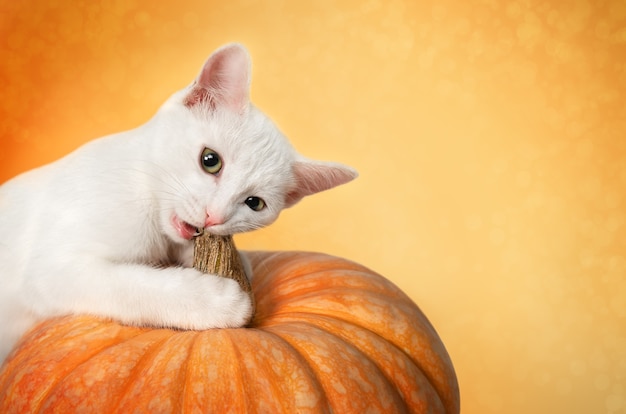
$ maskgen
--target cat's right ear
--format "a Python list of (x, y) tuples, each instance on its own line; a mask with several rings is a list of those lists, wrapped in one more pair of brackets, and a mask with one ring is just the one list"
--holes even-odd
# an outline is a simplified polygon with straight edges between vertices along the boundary
[(249, 97), (251, 65), (248, 52), (242, 45), (234, 43), (222, 47), (213, 53), (206, 62), (183, 101), (184, 105), (190, 108), (201, 104), (211, 110), (221, 107), (240, 113), (245, 112), (249, 105)]

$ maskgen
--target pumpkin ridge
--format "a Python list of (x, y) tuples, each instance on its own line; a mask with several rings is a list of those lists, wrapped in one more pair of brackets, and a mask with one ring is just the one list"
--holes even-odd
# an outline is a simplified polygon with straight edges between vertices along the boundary
[[(237, 345), (230, 330), (227, 329), (223, 331), (225, 335), (229, 342), (230, 346), (237, 357), (236, 359), (238, 367), (236, 370), (240, 379), (242, 379), (241, 383), (245, 383), (245, 380), (249, 378), (244, 374), (247, 372), (244, 368), (242, 363), (243, 359), (243, 355), (240, 349)], [(250, 397), (247, 392), (240, 392), (240, 398), (245, 401), (246, 413), (255, 412), (251, 408), (251, 404)]]
[[(343, 285), (335, 285), (331, 286), (325, 286), (321, 287), (317, 286), (313, 286), (299, 289), (293, 293), (287, 295), (279, 293), (281, 297), (281, 303), (289, 301), (290, 297), (294, 297), (294, 301), (299, 301), (306, 302), (311, 300), (308, 300), (317, 296), (322, 297), (332, 296), (335, 294), (346, 293), (347, 290), (351, 293), (358, 293), (369, 296), (373, 295), (379, 298), (391, 300), (395, 303), (402, 303), (406, 304), (413, 303), (410, 299), (401, 297), (399, 298), (392, 292), (384, 291), (380, 291), (359, 287), (354, 287)], [(286, 296), (289, 298), (282, 298)]]
[[(126, 336), (122, 338), (120, 336), (116, 336), (108, 345), (98, 350), (84, 359), (82, 362), (71, 365), (71, 371), (68, 372), (53, 385), (45, 394), (51, 397), (56, 395), (55, 390), (59, 389), (63, 384), (79, 367), (83, 367), (87, 364), (92, 364), (93, 358), (121, 345), (126, 344), (134, 339), (146, 334), (147, 333), (141, 330), (137, 330), (135, 335)], [(112, 329), (114, 328), (118, 330), (127, 326), (121, 325), (114, 321), (110, 321), (106, 329)], [(36, 410), (38, 411), (48, 403), (49, 398), (45, 398)], [(113, 406), (117, 407), (117, 403)], [(124, 384), (128, 382), (126, 380)]]
[[(265, 332), (274, 336), (287, 345), (291, 349), (295, 351), (294, 353), (301, 362), (317, 386), (321, 389), (325, 391), (325, 388), (315, 367), (308, 358), (304, 356), (302, 350), (295, 346), (281, 335), (271, 330), (264, 327)], [(321, 407), (325, 413), (332, 413), (334, 412), (326, 392), (321, 393), (323, 399), (320, 403)]]
[[(314, 314), (328, 316), (347, 321), (351, 318), (353, 324), (355, 323), (353, 314), (347, 308), (340, 313), (335, 309), (330, 310), (326, 307), (320, 307), (318, 301), (308, 300), (315, 297), (317, 292), (313, 289), (310, 293), (294, 295), (294, 299), (290, 300), (281, 298), (281, 305), (291, 305), (296, 304), (297, 308), (306, 310), (298, 310), (285, 306), (286, 310), (275, 311), (269, 315), (263, 315), (263, 319), (267, 319), (271, 317), (292, 313)], [(436, 331), (424, 315), (420, 308), (411, 301), (400, 301), (393, 295), (384, 295), (375, 291), (375, 299), (387, 299), (389, 303), (394, 303), (388, 308), (396, 310), (399, 313), (406, 316), (407, 321), (411, 319), (409, 316), (414, 317), (418, 317), (420, 330), (424, 336), (433, 337), (437, 337)], [(319, 295), (325, 299), (332, 296), (344, 298), (350, 296), (364, 298), (371, 295), (371, 291), (363, 289), (355, 289), (351, 288), (347, 291), (345, 287), (332, 287), (324, 290), (324, 295)], [(359, 321), (370, 322), (364, 318), (359, 318)], [(342, 304), (347, 301), (336, 301)], [(374, 329), (368, 328), (374, 332), (377, 332)], [(308, 304), (319, 305), (315, 307)]]
[(343, 334), (342, 330), (333, 331), (324, 326), (308, 320), (307, 316), (314, 316), (331, 322), (335, 320), (368, 332), (378, 338), (383, 342), (386, 342), (392, 346), (407, 357), (418, 369), (423, 374), (423, 370), (416, 364), (413, 358), (404, 351), (381, 336), (379, 334), (359, 325), (353, 323), (349, 321), (337, 318), (330, 318), (325, 315), (306, 313), (298, 313), (304, 320), (296, 320), (288, 322), (287, 324), (293, 324), (299, 326), (307, 326), (315, 328), (328, 334), (343, 342), (345, 345), (350, 347), (357, 351), (374, 366), (379, 370), (383, 378), (389, 383), (394, 385), (390, 388), (397, 392), (399, 399), (402, 403), (402, 407), (401, 412), (410, 412), (409, 407), (405, 399), (397, 390), (394, 380), (387, 375), (385, 371), (375, 359), (371, 357), (370, 353), (355, 344), (348, 336)]
[[(276, 333), (264, 329), (258, 331), (270, 337), (274, 340), (283, 344), (286, 348), (290, 350), (290, 354), (300, 365), (308, 376), (308, 379), (312, 380), (317, 389), (324, 389), (317, 373), (314, 368), (307, 359), (301, 354), (297, 348), (284, 338)], [(321, 414), (333, 412), (325, 393), (321, 393), (319, 396), (319, 405), (321, 410)], [(275, 389), (279, 389), (279, 387), (274, 386)]]
[[(193, 352), (195, 344), (198, 344), (199, 333), (197, 332), (190, 331), (189, 334), (192, 338), (190, 342), (187, 347), (187, 353), (185, 358), (183, 358), (183, 363), (179, 372), (177, 381), (182, 384), (180, 392), (179, 397), (174, 400), (177, 402), (176, 412), (184, 412), (183, 407), (185, 407), (185, 396), (187, 395), (186, 390), (190, 389), (189, 388), (190, 372), (190, 360), (189, 356)], [(181, 353), (180, 348), (177, 348), (177, 351)]]
[[(366, 323), (366, 320), (354, 321), (354, 315), (348, 313), (344, 314), (340, 314), (335, 311), (328, 313), (324, 313), (321, 309), (301, 311), (296, 311), (289, 309), (284, 311), (275, 313), (271, 315), (272, 321), (273, 319), (291, 315), (312, 316), (334, 319), (368, 331), (381, 338), (405, 354), (414, 363), (433, 386), (441, 402), (449, 401), (453, 401), (455, 397), (445, 395), (449, 385), (442, 380), (439, 380), (440, 377), (449, 378), (448, 370), (453, 372), (452, 363), (443, 344), (437, 342), (438, 335), (430, 323), (420, 326), (419, 332), (421, 332), (419, 339), (420, 343), (428, 344), (428, 346), (424, 346), (426, 358), (418, 358), (412, 355), (398, 340), (397, 336), (392, 336), (386, 337)], [(282, 322), (261, 325), (264, 329), (268, 329), (274, 326), (280, 326)], [(458, 383), (448, 391), (458, 394)], [(431, 347), (441, 346), (440, 352), (434, 352)], [(427, 318), (421, 317), (420, 322), (427, 322)], [(412, 302), (410, 303), (423, 315), (417, 306)], [(424, 362), (428, 360), (432, 361), (427, 366)], [(413, 332), (417, 328), (413, 326)], [(448, 374), (441, 376), (442, 373)]]
[[(112, 329), (117, 333), (108, 338), (107, 343), (102, 340), (96, 341), (100, 346), (96, 348), (87, 346), (81, 354), (80, 361), (70, 367), (66, 366), (65, 369), (58, 370), (54, 370), (55, 374), (44, 389), (40, 388), (38, 390), (42, 397), (31, 405), (30, 409), (34, 412), (39, 412), (44, 405), (48, 402), (50, 396), (54, 395), (53, 391), (72, 374), (75, 367), (84, 364), (96, 355), (114, 346), (119, 342), (120, 338), (126, 338), (134, 336), (119, 335), (122, 331), (115, 322), (105, 319), (100, 319), (104, 326), (96, 325), (95, 332), (106, 332)], [(67, 315), (45, 321), (41, 328), (46, 332), (55, 329), (55, 322), (72, 320), (73, 323), (71, 331), (75, 332), (78, 326), (92, 325), (93, 321), (89, 315), (76, 315), (77, 319), (72, 319), (73, 315)], [(75, 338), (81, 338), (81, 334), (68, 335), (67, 327), (65, 326), (61, 331), (53, 333), (49, 338), (61, 337), (66, 344)], [(35, 362), (39, 356), (37, 353), (28, 358), (18, 361), (21, 364)], [(12, 384), (14, 377), (13, 375), (6, 384)], [(33, 332), (40, 328), (39, 325), (32, 329)], [(4, 395), (7, 390), (3, 389), (0, 395)], [(71, 352), (76, 356), (79, 352)], [(6, 369), (7, 365), (4, 365), (2, 369)], [(63, 366), (65, 362), (61, 364), (55, 364)]]
[[(306, 275), (317, 273), (327, 273), (330, 271), (338, 273), (345, 273), (346, 271), (361, 272), (369, 274), (373, 274), (386, 280), (384, 277), (362, 265), (352, 261), (323, 253), (299, 251), (246, 251), (256, 275), (257, 273), (265, 280), (264, 274), (273, 274), (272, 279), (279, 275), (281, 283)], [(266, 283), (263, 282), (256, 287), (261, 291)], [(306, 256), (307, 264), (303, 265), (302, 260)], [(251, 278), (254, 282), (255, 277)]]
[[(13, 383), (18, 371), (16, 368), (25, 363), (27, 364), (36, 358), (36, 355), (27, 353), (14, 353), (23, 344), (21, 339), (14, 348), (13, 352), (9, 353), (6, 359), (0, 367), (3, 374), (0, 380), (0, 401), (6, 394), (5, 387)], [(56, 338), (63, 335), (56, 332), (56, 334), (50, 334), (54, 329), (54, 321), (66, 320), (65, 316), (59, 318), (52, 318), (45, 321), (28, 330), (28, 332), (23, 336), (32, 335), (36, 336), (27, 344), (33, 348), (39, 343), (51, 338)]]
[[(252, 327), (260, 327), (265, 326), (265, 322), (277, 316), (292, 313), (304, 313), (324, 315), (328, 316), (331, 311), (327, 308), (322, 308), (310, 305), (320, 304), (318, 299), (337, 298), (347, 297), (349, 295), (357, 297), (366, 298), (373, 296), (378, 299), (382, 299), (387, 302), (395, 304), (394, 309), (400, 309), (400, 304), (413, 310), (417, 309), (417, 315), (411, 316), (419, 316), (422, 331), (430, 331), (429, 335), (435, 332), (432, 325), (425, 323), (427, 320), (419, 308), (410, 299), (405, 301), (390, 294), (358, 288), (348, 288), (344, 286), (334, 286), (323, 289), (312, 288), (309, 292), (298, 291), (297, 294), (289, 295), (280, 295), (279, 299), (271, 298), (273, 304), (262, 306), (258, 312), (258, 318), (255, 318), (255, 323)], [(332, 316), (344, 320), (355, 317), (347, 307), (342, 313), (340, 318), (337, 309), (332, 309)], [(338, 299), (333, 302), (344, 303), (346, 302)], [(402, 310), (398, 310), (402, 313), (407, 313)]]
[[(212, 329), (204, 331), (191, 331), (195, 338), (190, 345), (187, 357), (189, 361), (186, 367), (186, 378), (181, 412), (215, 412), (210, 407), (218, 406), (222, 408), (220, 413), (237, 413), (242, 411), (236, 411), (239, 400), (246, 401), (242, 396), (246, 393), (241, 387), (241, 382), (236, 377), (240, 358), (230, 337), (232, 329)], [(226, 359), (215, 359), (215, 351), (219, 351), (218, 355)], [(222, 392), (221, 388), (226, 388), (226, 392)]]
[[(357, 269), (342, 269), (333, 271), (323, 270), (312, 271), (295, 275), (290, 275), (290, 278), (283, 278), (279, 284), (290, 284), (305, 281), (322, 283), (324, 287), (329, 285), (329, 281), (333, 284), (328, 287), (357, 288), (373, 293), (382, 294), (392, 297), (396, 299), (401, 298), (408, 301), (412, 300), (395, 285), (387, 279), (381, 276), (374, 274), (363, 274), (363, 272)], [(319, 286), (314, 286), (315, 290), (320, 291)]]
[[(389, 376), (375, 357), (371, 356), (372, 352), (362, 348), (355, 343), (354, 337), (347, 334), (345, 329), (330, 330), (326, 325), (337, 325), (337, 322), (348, 325), (357, 330), (363, 331), (371, 335), (383, 344), (386, 344), (409, 361), (422, 376), (425, 380), (423, 386), (429, 387), (432, 392), (436, 394), (442, 408), (445, 406), (446, 398), (437, 387), (433, 386), (434, 382), (431, 373), (423, 367), (418, 358), (379, 333), (365, 326), (355, 323), (350, 320), (334, 316), (330, 317), (324, 314), (305, 312), (292, 312), (284, 314), (287, 316), (295, 316), (295, 318), (285, 318), (287, 321), (280, 321), (276, 324), (283, 325), (288, 324), (313, 326), (334, 336), (360, 351), (366, 357), (378, 368), (388, 381), (394, 385), (397, 391), (396, 381)], [(399, 393), (402, 401), (407, 409), (411, 406), (407, 400)], [(320, 320), (324, 325), (315, 322)]]
[(182, 379), (183, 385), (181, 395), (179, 402), (179, 411), (184, 413), (183, 407), (187, 406), (186, 396), (188, 395), (187, 391), (191, 388), (189, 383), (192, 376), (190, 371), (191, 369), (190, 357), (195, 351), (197, 346), (200, 341), (200, 333), (197, 332), (193, 337), (193, 339), (188, 347), (187, 358), (185, 358), (185, 362), (184, 367), (179, 375)]
[[(120, 388), (122, 390), (116, 397), (115, 403), (112, 406), (111, 412), (120, 412), (119, 406), (127, 399), (129, 392), (133, 391), (133, 388), (128, 386), (128, 384), (132, 384), (140, 377), (145, 374), (144, 368), (150, 365), (153, 360), (154, 362), (155, 357), (162, 349), (165, 343), (166, 343), (177, 334), (177, 331), (165, 328), (143, 332), (132, 339), (138, 340), (141, 336), (154, 334), (155, 332), (163, 336), (157, 340), (154, 340), (142, 353), (141, 357), (136, 361), (129, 374)], [(127, 342), (119, 345), (128, 346)]]
[[(315, 361), (316, 357), (307, 349), (303, 345), (298, 343), (297, 335), (302, 331), (293, 327), (299, 328), (299, 324), (284, 324), (264, 328), (274, 333), (290, 344), (307, 362), (310, 365), (327, 397), (329, 408), (331, 412), (354, 412), (352, 411), (337, 411), (336, 402), (342, 403), (348, 399), (356, 400), (364, 398), (368, 393), (366, 392), (361, 395), (349, 394), (336, 399), (336, 401), (327, 396), (334, 394), (335, 388), (329, 383), (340, 377), (340, 371), (334, 371), (326, 382), (316, 373), (321, 372), (327, 373), (322, 366), (323, 364), (319, 361)], [(389, 411), (389, 406), (383, 411), (385, 414), (398, 413), (407, 413), (407, 408), (403, 399), (393, 385), (379, 368), (368, 356), (352, 344), (344, 340), (333, 333), (325, 330), (313, 324), (303, 323), (300, 325), (307, 325), (314, 331), (320, 332), (333, 338), (337, 342), (333, 344), (336, 348), (336, 343), (341, 343), (342, 347), (351, 351), (354, 358), (359, 360), (359, 366), (365, 365), (361, 363), (366, 360), (369, 365), (378, 375), (379, 382), (386, 384), (385, 390), (375, 387), (382, 397), (382, 395), (390, 397), (394, 411)], [(319, 335), (309, 335), (310, 340), (313, 341)], [(372, 381), (373, 377), (368, 375), (367, 380)], [(352, 380), (349, 384), (353, 384), (359, 382)], [(323, 344), (329, 344), (328, 339)], [(340, 387), (346, 384), (340, 383)], [(368, 384), (374, 387), (374, 383)]]
[[(318, 298), (325, 298), (338, 295), (347, 292), (360, 292), (361, 295), (381, 299), (386, 299), (394, 303), (402, 303), (408, 306), (417, 306), (413, 300), (388, 279), (364, 267), (349, 267), (343, 268), (338, 266), (319, 269), (309, 264), (305, 270), (298, 268), (297, 263), (292, 266), (282, 266), (278, 269), (272, 269), (279, 277), (272, 276), (274, 283), (271, 290), (264, 292), (263, 280), (256, 284), (253, 283), (253, 290), (257, 299), (258, 306), (257, 311), (259, 319), (275, 314), (276, 310), (292, 303), (309, 301), (313, 302)], [(431, 325), (420, 310), (420, 318), (425, 325)], [(265, 275), (260, 275), (259, 279), (265, 279)]]
[[(259, 335), (268, 337), (285, 345), (290, 351), (290, 357), (295, 358), (300, 365), (300, 368), (304, 367), (309, 379), (311, 375), (315, 376), (315, 384), (319, 389), (323, 389), (319, 380), (315, 372), (306, 359), (301, 355), (297, 351), (288, 341), (272, 332), (252, 328), (244, 330), (239, 329), (227, 330), (225, 332), (237, 357), (238, 368), (235, 370), (242, 383), (258, 383), (260, 378), (255, 375), (259, 375), (268, 380), (267, 383), (271, 388), (270, 395), (280, 396), (281, 413), (291, 413), (297, 402), (290, 393), (286, 395), (289, 401), (290, 410), (285, 409), (284, 391), (279, 382), (272, 381), (273, 375), (267, 375), (268, 370), (262, 369), (253, 373), (246, 365), (245, 360), (250, 357), (254, 358), (254, 353), (245, 351), (254, 351), (248, 347), (250, 341), (255, 343), (256, 339), (251, 341), (250, 337), (254, 335), (258, 332)], [(250, 392), (250, 388), (245, 392), (240, 393), (245, 401), (246, 413), (252, 413), (265, 414), (267, 407), (260, 407), (255, 401), (262, 401), (267, 395), (261, 395), (260, 398), (255, 399), (256, 394)], [(324, 408), (327, 408), (328, 404), (325, 394), (321, 393), (319, 404)], [(260, 359), (261, 365), (264, 361), (267, 365), (271, 363), (271, 359)], [(239, 341), (235, 340), (238, 335), (242, 335)], [(321, 412), (329, 412), (325, 409)]]
[[(347, 274), (353, 274), (364, 278), (364, 274), (371, 275), (388, 281), (388, 280), (367, 268), (359, 265), (352, 265), (350, 262), (344, 263), (342, 259), (334, 258), (334, 260), (328, 260), (308, 263), (305, 267), (294, 258), (292, 263), (285, 263), (277, 264), (275, 268), (270, 268), (269, 271), (273, 273), (277, 273), (281, 274), (281, 283), (285, 283), (305, 276), (313, 278), (321, 274), (326, 275), (331, 274), (344, 276)], [(322, 257), (333, 258), (333, 256), (324, 256)]]
[[(91, 326), (94, 325), (92, 320), (86, 315), (76, 315), (72, 316), (66, 315), (64, 316), (56, 317), (45, 320), (32, 328), (28, 332), (24, 334), (24, 337), (34, 335), (36, 336), (31, 342), (30, 340), (28, 346), (34, 346), (41, 341), (45, 342), (51, 340), (55, 341), (59, 338), (68, 341), (75, 337), (80, 336), (80, 334), (68, 335), (65, 329), (60, 331), (54, 327), (56, 323), (62, 323), (67, 320), (73, 319), (73, 325)], [(15, 354), (11, 352), (0, 368), (3, 370), (10, 369), (13, 365), (18, 366), (24, 363), (28, 363), (37, 357), (37, 355), (22, 353)], [(12, 378), (5, 378), (3, 374), (3, 378), (0, 382), (0, 391), (7, 384), (12, 383)], [(96, 328), (101, 331), (106, 331), (110, 327), (101, 325)], [(16, 344), (15, 349), (22, 347), (21, 340)], [(102, 318), (101, 322), (109, 321)]]

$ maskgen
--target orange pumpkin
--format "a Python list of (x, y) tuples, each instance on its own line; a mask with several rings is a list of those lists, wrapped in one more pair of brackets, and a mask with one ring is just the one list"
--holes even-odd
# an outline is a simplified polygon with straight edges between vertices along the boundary
[(459, 413), (458, 387), (454, 371), (446, 350), (432, 326), (414, 303), (388, 280), (355, 263), (321, 254), (294, 252), (253, 252), (251, 257), (255, 271), (253, 289), (257, 302), (257, 313), (250, 327), (239, 329), (218, 329), (198, 332), (130, 327), (88, 316), (69, 316), (46, 321), (28, 333), (7, 360), (0, 374), (0, 413), (58, 412), (221, 413), (235, 412), (270, 413)]

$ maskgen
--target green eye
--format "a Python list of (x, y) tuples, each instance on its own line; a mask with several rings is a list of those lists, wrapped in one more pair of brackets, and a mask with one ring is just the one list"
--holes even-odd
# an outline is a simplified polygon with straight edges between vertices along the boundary
[(264, 201), (258, 197), (249, 197), (245, 200), (245, 204), (253, 210), (258, 211), (262, 210), (266, 206)]
[(222, 161), (220, 157), (216, 152), (209, 148), (205, 148), (202, 153), (200, 158), (202, 168), (208, 173), (215, 175), (219, 173), (222, 167)]

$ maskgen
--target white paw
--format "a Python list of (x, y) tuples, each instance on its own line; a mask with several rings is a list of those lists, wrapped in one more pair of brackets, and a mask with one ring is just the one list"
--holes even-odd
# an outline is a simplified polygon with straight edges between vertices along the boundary
[(238, 282), (230, 279), (209, 274), (204, 274), (192, 269), (185, 269), (181, 295), (174, 294), (168, 301), (171, 309), (163, 309), (164, 316), (170, 326), (185, 329), (201, 330), (215, 328), (237, 328), (243, 326), (250, 321), (253, 310), (249, 294), (242, 290)]

